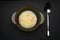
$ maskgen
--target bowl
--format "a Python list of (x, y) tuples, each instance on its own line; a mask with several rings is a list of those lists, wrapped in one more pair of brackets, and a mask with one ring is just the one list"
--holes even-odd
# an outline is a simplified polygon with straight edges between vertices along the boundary
[[(36, 8), (35, 8), (31, 6), (26, 6), (24, 7), (23, 7), (17, 10), (14, 14), (15, 16), (14, 15), (15, 19), (14, 17), (14, 22), (17, 26), (18, 28), (24, 31), (33, 31), (34, 30), (40, 25), (44, 22), (44, 16), (41, 11)], [(19, 15), (23, 12), (28, 10), (34, 12), (35, 16), (36, 14), (37, 20), (36, 25), (34, 27), (30, 28), (25, 28), (20, 25), (18, 19), (19, 19)], [(13, 20), (13, 15), (12, 18)]]

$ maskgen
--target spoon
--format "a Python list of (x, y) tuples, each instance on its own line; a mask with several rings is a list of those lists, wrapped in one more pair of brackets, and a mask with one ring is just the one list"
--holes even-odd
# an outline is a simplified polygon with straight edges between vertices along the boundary
[(47, 2), (46, 7), (45, 5), (44, 11), (47, 15), (47, 36), (50, 36), (49, 24), (49, 15), (51, 11), (51, 6), (49, 2)]

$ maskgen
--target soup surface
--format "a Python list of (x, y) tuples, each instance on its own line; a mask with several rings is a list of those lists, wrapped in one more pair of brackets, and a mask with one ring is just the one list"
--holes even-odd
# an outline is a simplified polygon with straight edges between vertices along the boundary
[(20, 14), (18, 20), (19, 18), (19, 24), (24, 28), (31, 28), (35, 26), (37, 22), (37, 17), (34, 12), (27, 10), (28, 11), (24, 11)]

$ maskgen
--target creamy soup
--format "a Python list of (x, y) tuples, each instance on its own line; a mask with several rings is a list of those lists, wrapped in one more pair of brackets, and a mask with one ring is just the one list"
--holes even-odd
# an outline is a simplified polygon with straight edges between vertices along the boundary
[(28, 11), (23, 11), (19, 16), (19, 24), (24, 28), (31, 28), (35, 26), (37, 22), (37, 17), (34, 12), (27, 10)]

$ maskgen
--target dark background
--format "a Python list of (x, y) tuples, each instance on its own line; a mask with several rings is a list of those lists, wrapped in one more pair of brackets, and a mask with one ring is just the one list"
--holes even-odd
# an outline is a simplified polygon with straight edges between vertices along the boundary
[(56, 0), (49, 0), (49, 1), (51, 4), (51, 8), (50, 21), (50, 34), (49, 38), (46, 34), (47, 26), (46, 27), (46, 22), (45, 22), (41, 25), (35, 30), (31, 32), (26, 32), (22, 31), (15, 25), (11, 22), (11, 16), (13, 13), (14, 12), (18, 9), (24, 6), (30, 5), (35, 7), (42, 11), (43, 13), (44, 11), (43, 12), (44, 8), (44, 7), (47, 2), (47, 0), (35, 0), (37, 1), (33, 0), (23, 0), (19, 1), (0, 1), (0, 21), (1, 19), (0, 26), (0, 30), (1, 28), (0, 32), (1, 34), (0, 35), (0, 39), (3, 40), (59, 40), (60, 38), (60, 24), (59, 26), (60, 22), (59, 24), (60, 20), (60, 1)]

